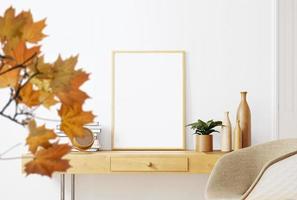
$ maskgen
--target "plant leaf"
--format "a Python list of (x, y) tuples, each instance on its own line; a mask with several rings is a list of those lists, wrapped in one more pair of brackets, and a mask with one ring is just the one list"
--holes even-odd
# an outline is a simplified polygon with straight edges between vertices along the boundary
[(210, 130), (205, 131), (205, 135), (208, 135), (214, 132), (220, 132), (214, 129), (210, 129)]
[(195, 134), (204, 135), (208, 135), (214, 132), (219, 132), (213, 129), (213, 128), (217, 126), (221, 126), (222, 124), (222, 122), (220, 121), (209, 120), (206, 122), (203, 121), (199, 119), (198, 118), (197, 122), (192, 123), (187, 125), (187, 126), (191, 126), (192, 129), (195, 130)]
[(209, 125), (209, 129), (211, 129), (215, 127), (220, 126), (222, 125), (222, 121), (212, 121)]
[(206, 125), (208, 124), (203, 121), (199, 119), (198, 122), (198, 127), (201, 128), (199, 129), (203, 131), (204, 129), (204, 131), (208, 129), (207, 128), (208, 126)]

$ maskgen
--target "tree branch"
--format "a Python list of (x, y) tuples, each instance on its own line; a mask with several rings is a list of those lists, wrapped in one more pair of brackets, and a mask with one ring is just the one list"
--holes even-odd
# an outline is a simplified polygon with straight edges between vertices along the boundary
[(13, 99), (13, 94), (14, 96), (13, 91), (13, 90), (14, 89), (10, 88), (10, 97), (8, 101), (5, 105), (0, 112), (0, 114), (3, 114), (4, 112), (10, 104), (11, 103)]
[(10, 116), (0, 112), (0, 115), (16, 123), (20, 125), (25, 126), (27, 123), (23, 121), (22, 122), (17, 120), (17, 119), (14, 118)]

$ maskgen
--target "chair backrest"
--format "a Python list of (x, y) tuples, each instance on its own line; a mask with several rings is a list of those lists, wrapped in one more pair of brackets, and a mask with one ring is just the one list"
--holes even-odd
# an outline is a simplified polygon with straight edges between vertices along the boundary
[(283, 155), (297, 150), (297, 139), (285, 139), (283, 140), (278, 140), (266, 143), (253, 146), (229, 153), (224, 156), (218, 161), (211, 174), (209, 178), (206, 190), (206, 196), (210, 199), (214, 199), (217, 197), (224, 197), (224, 195), (231, 197), (238, 197), (244, 194), (248, 189), (257, 177), (261, 170), (268, 162), (277, 158)]

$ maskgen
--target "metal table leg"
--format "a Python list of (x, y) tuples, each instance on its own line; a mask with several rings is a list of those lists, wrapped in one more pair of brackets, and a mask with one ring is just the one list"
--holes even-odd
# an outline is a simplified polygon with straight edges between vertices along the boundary
[[(60, 200), (65, 200), (65, 174), (61, 174), (60, 177)], [(71, 200), (75, 200), (75, 174), (71, 174)]]
[(71, 174), (71, 200), (75, 200), (75, 174)]
[(65, 174), (61, 174), (60, 177), (60, 198), (61, 200), (65, 200)]

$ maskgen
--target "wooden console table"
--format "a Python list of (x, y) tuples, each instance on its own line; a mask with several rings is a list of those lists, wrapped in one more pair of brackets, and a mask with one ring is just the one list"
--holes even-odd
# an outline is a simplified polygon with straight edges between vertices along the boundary
[[(223, 152), (217, 151), (205, 153), (190, 151), (100, 151), (98, 152), (73, 152), (66, 156), (70, 161), (71, 168), (65, 173), (61, 174), (61, 200), (65, 200), (65, 174), (71, 174), (71, 199), (75, 200), (75, 174), (104, 174), (127, 173), (199, 173), (203, 173), (205, 174), (210, 173), (217, 160), (225, 154)], [(22, 166), (23, 165), (30, 160), (28, 159), (23, 159)]]

